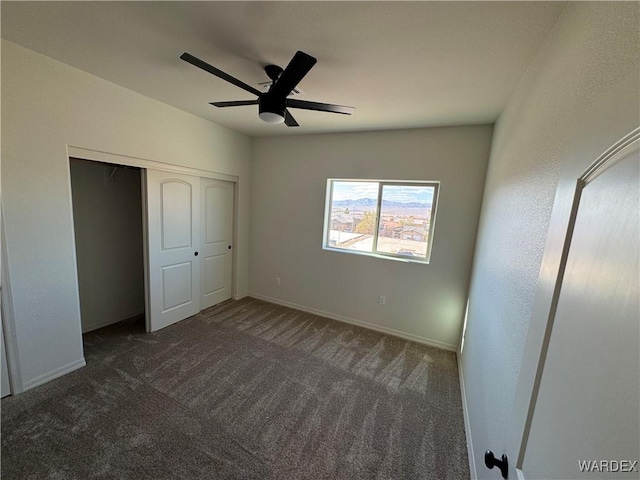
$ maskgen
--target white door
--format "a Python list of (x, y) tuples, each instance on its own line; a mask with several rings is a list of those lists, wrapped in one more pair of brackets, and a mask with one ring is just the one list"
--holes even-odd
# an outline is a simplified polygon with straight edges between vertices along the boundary
[(201, 300), (201, 310), (231, 298), (232, 270), (233, 197), (233, 184), (230, 182), (201, 178), (200, 188), (202, 217), (201, 240), (201, 287), (202, 291)]
[(200, 259), (199, 255), (200, 237), (200, 178), (185, 175), (152, 170), (146, 170), (146, 188), (148, 283), (147, 327), (148, 331), (156, 331), (200, 312)]
[(510, 478), (539, 479), (638, 479), (640, 443), (640, 365), (639, 342), (640, 335), (639, 286), (639, 185), (638, 143), (636, 139), (584, 174), (578, 183), (554, 300), (533, 387), (523, 429), (512, 434), (512, 444), (507, 446), (509, 461), (518, 471), (512, 469)]

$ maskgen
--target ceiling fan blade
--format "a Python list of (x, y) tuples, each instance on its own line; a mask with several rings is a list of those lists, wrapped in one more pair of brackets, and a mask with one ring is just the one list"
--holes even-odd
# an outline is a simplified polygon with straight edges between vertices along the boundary
[(240, 106), (255, 105), (259, 104), (259, 99), (254, 99), (256, 100), (246, 100), (234, 101), (214, 102), (210, 102), (211, 105), (218, 107), (231, 107)]
[(260, 96), (261, 92), (255, 88), (218, 69), (186, 52), (180, 56), (181, 59), (218, 77), (234, 85), (258, 96)]
[(297, 51), (295, 55), (269, 91), (269, 95), (282, 98), (287, 97), (314, 65), (317, 61), (315, 58), (301, 51)]
[(298, 127), (299, 125), (298, 123), (288, 110), (285, 109), (285, 118), (284, 123), (289, 127)]
[(355, 111), (354, 107), (321, 103), (295, 99), (286, 99), (286, 106), (290, 108), (304, 109), (309, 110), (320, 111), (350, 115)]

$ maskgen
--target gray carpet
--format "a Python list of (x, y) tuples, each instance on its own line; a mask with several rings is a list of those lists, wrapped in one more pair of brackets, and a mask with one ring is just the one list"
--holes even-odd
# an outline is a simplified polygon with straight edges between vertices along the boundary
[(469, 473), (455, 354), (246, 297), (239, 301), (228, 301), (154, 334), (145, 334), (142, 322), (126, 322), (84, 335), (86, 367), (23, 394), (2, 399), (2, 479), (469, 479)]

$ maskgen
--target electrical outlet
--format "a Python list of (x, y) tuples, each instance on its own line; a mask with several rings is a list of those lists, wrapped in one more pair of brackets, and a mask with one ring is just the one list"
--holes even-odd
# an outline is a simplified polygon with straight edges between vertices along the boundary
[(381, 305), (385, 305), (386, 301), (386, 300), (385, 296), (379, 296), (379, 301), (377, 302)]
[(281, 285), (281, 281), (280, 277), (276, 277), (275, 280), (275, 284), (279, 286)]

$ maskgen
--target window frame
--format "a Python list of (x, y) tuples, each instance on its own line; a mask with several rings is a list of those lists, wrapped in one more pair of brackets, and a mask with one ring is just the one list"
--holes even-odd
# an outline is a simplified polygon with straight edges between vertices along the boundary
[[(330, 251), (361, 255), (410, 263), (429, 264), (431, 257), (433, 241), (433, 237), (440, 191), (440, 181), (360, 179), (340, 178), (327, 178), (322, 249)], [(382, 200), (382, 194), (385, 186), (403, 186), (430, 187), (434, 188), (429, 224), (427, 248), (424, 258), (401, 255), (377, 250), (381, 218)], [(331, 229), (331, 217), (334, 182), (349, 182), (378, 183), (378, 189), (375, 213), (376, 217), (373, 235), (373, 243), (371, 252), (355, 250), (331, 246), (329, 240)]]

